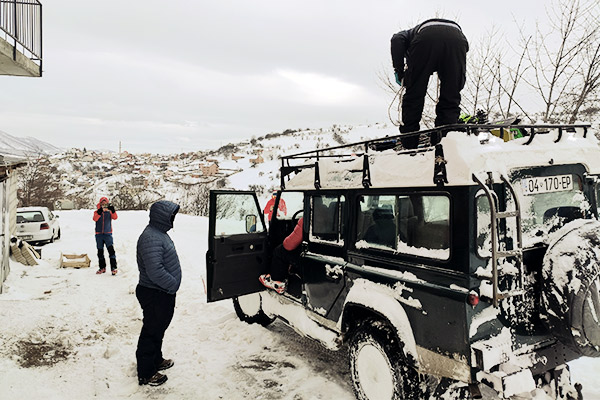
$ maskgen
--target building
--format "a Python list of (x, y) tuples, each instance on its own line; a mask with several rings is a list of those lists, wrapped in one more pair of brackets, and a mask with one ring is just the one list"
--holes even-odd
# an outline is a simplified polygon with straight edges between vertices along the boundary
[(249, 162), (252, 164), (256, 165), (264, 162), (264, 158), (259, 154), (256, 158), (249, 159)]
[(200, 165), (200, 168), (203, 176), (211, 176), (216, 174), (220, 171), (219, 170), (218, 164), (214, 163), (210, 163), (212, 164), (204, 165)]
[(0, 38), (0, 75), (42, 77), (42, 4), (37, 0), (0, 0), (0, 30), (2, 34)]
[(0, 292), (3, 293), (3, 284), (10, 271), (9, 259), (10, 249), (10, 240), (12, 236), (16, 234), (16, 213), (18, 200), (17, 199), (17, 184), (16, 171), (19, 167), (23, 167), (27, 164), (25, 159), (9, 156), (0, 156), (0, 208), (2, 211), (0, 215)]
[[(39, 0), (0, 0), (0, 75), (35, 77), (42, 77), (42, 6)], [(26, 165), (26, 160), (21, 158), (0, 155), (0, 219), (0, 293), (3, 293), (3, 284), (10, 270), (9, 260), (11, 236), (16, 233), (17, 185), (15, 170)]]

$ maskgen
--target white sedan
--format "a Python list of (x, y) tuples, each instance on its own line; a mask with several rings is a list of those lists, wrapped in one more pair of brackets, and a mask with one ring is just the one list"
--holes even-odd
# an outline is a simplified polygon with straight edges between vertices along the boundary
[(47, 207), (25, 207), (17, 209), (17, 231), (16, 233), (17, 237), (28, 242), (53, 242), (57, 239), (60, 239), (61, 234), (58, 216), (53, 214)]

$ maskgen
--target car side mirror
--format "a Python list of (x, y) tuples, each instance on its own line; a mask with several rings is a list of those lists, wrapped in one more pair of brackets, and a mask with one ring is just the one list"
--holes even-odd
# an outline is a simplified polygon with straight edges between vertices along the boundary
[(54, 215), (54, 218), (59, 218), (59, 215)]
[(246, 226), (246, 232), (249, 233), (256, 232), (257, 215), (246, 215), (246, 220), (245, 218)]

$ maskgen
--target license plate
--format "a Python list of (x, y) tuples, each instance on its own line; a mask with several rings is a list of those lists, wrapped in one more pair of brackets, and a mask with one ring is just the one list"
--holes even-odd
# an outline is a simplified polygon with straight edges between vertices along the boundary
[(555, 176), (526, 178), (522, 180), (523, 193), (526, 195), (532, 195), (536, 194), (573, 190), (573, 180), (572, 175), (559, 175)]
[(23, 240), (29, 240), (33, 238), (33, 236), (31, 235), (20, 235), (22, 236), (18, 236)]

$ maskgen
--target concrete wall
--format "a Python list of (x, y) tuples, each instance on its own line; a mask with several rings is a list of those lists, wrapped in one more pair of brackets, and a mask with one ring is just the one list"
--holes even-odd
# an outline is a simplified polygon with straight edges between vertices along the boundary
[(40, 66), (34, 62), (17, 50), (16, 53), (16, 60), (13, 57), (14, 46), (3, 38), (0, 37), (0, 75), (22, 76), (37, 77), (41, 77), (42, 72)]
[(9, 254), (10, 256), (10, 238), (14, 236), (16, 232), (16, 212), (18, 203), (17, 194), (17, 182), (15, 170), (9, 170), (7, 178), (0, 182), (0, 295), (4, 290), (4, 282), (10, 271)]

